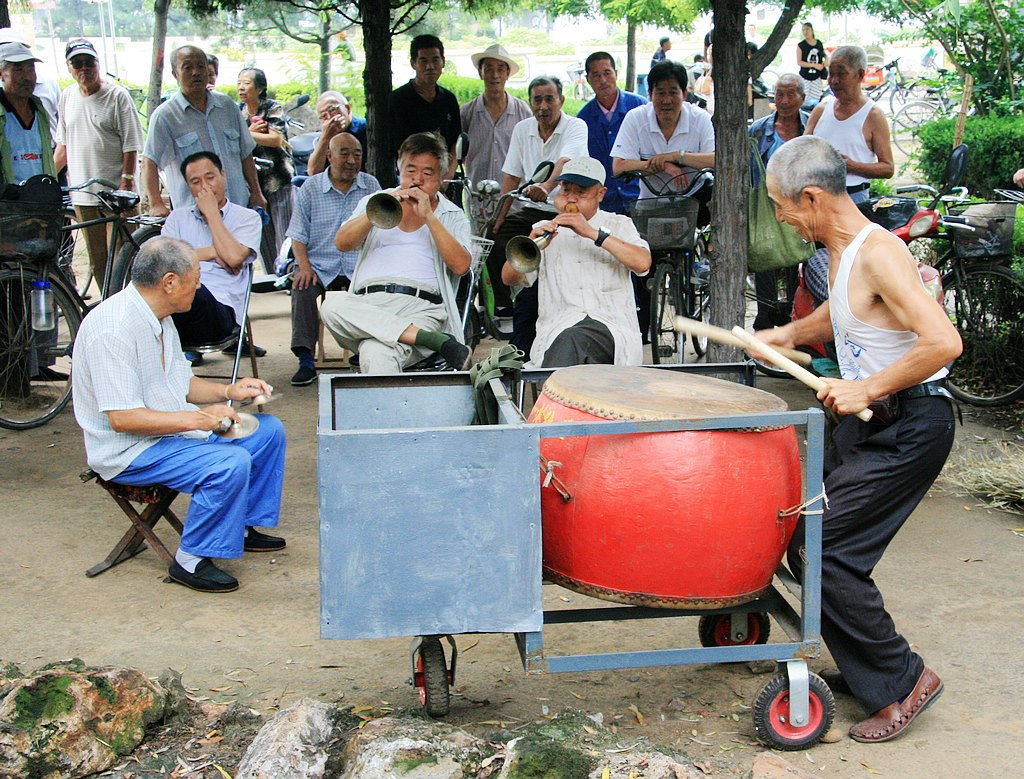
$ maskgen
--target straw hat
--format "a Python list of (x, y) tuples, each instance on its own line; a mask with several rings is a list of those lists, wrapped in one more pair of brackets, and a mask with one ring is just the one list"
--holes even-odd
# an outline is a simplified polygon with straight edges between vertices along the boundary
[(494, 59), (508, 64), (510, 77), (515, 75), (520, 69), (518, 65), (500, 44), (494, 44), (483, 51), (471, 55), (471, 60), (474, 67), (479, 71), (481, 61), (485, 59)]

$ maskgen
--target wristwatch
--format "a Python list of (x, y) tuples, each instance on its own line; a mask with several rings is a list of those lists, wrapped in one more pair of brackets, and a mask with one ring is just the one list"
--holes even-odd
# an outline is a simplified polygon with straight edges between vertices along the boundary
[(597, 237), (594, 240), (594, 246), (601, 247), (604, 242), (611, 234), (603, 228), (599, 228)]

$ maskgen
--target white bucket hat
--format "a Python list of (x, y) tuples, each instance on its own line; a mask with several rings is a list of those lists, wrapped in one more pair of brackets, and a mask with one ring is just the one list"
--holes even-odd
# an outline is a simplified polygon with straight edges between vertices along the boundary
[(504, 48), (499, 44), (494, 44), (483, 51), (471, 55), (471, 60), (474, 67), (479, 73), (481, 61), (485, 59), (494, 59), (508, 64), (510, 77), (515, 75), (520, 69), (518, 65)]

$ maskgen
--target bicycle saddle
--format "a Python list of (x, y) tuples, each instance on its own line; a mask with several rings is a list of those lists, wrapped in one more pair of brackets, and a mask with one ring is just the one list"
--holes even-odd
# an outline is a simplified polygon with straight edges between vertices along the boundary
[(122, 213), (134, 208), (139, 204), (140, 198), (139, 194), (132, 191), (124, 190), (102, 191), (103, 190), (93, 193), (103, 204), (109, 210), (116, 213)]

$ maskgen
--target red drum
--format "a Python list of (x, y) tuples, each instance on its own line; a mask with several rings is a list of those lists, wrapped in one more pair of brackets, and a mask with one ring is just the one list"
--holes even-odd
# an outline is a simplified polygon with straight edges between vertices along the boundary
[[(780, 517), (780, 512), (801, 503), (801, 464), (794, 427), (703, 431), (542, 439), (542, 456), (561, 464), (552, 470), (573, 497), (566, 502), (553, 485), (542, 489), (544, 574), (552, 581), (584, 594), (617, 602), (668, 608), (722, 608), (746, 602), (764, 593), (794, 531), (795, 517)], [(786, 410), (786, 404), (774, 395), (728, 381), (649, 368), (590, 365), (559, 369), (548, 380), (528, 420), (534, 422), (676, 419), (691, 420), (728, 415)]]

